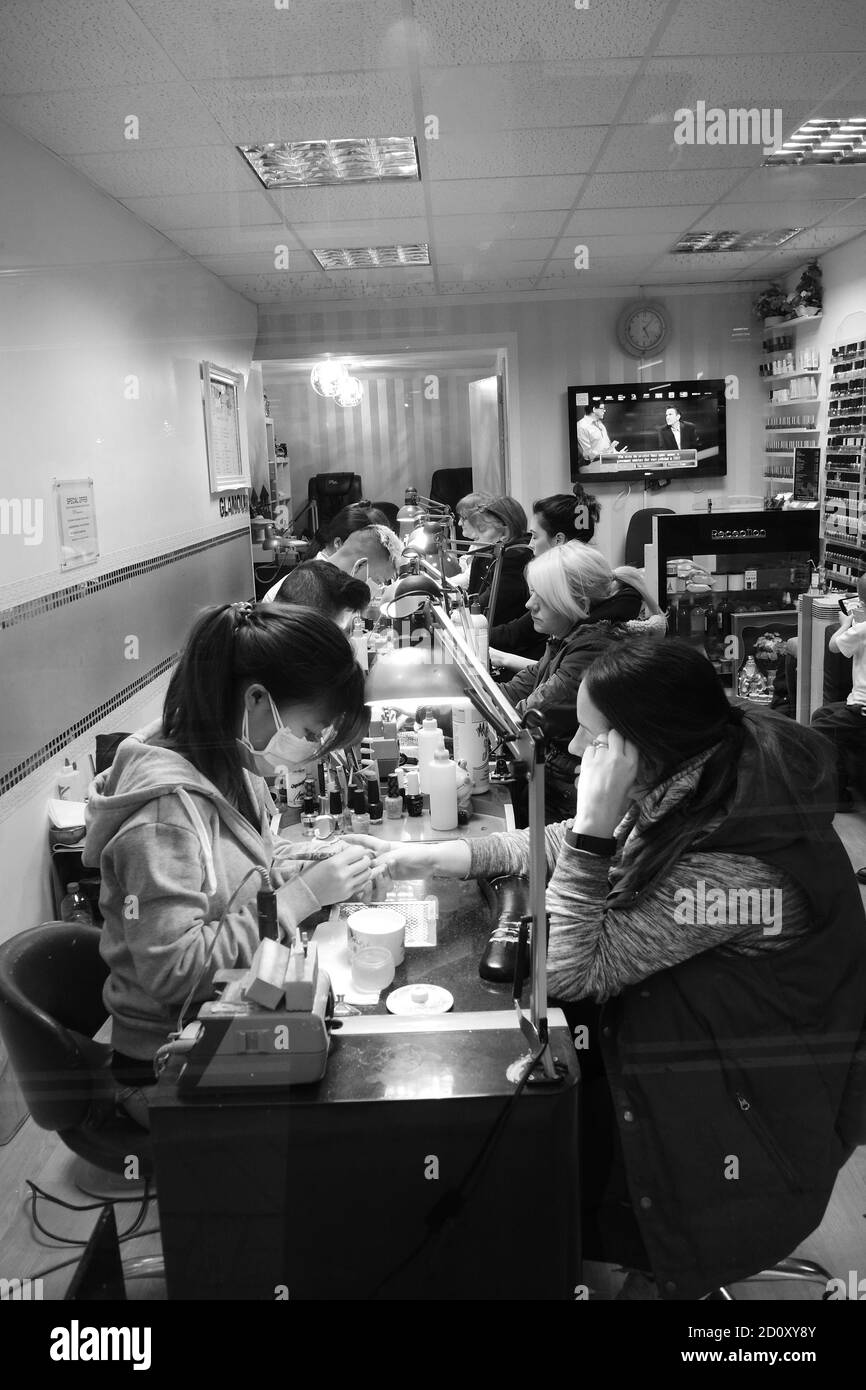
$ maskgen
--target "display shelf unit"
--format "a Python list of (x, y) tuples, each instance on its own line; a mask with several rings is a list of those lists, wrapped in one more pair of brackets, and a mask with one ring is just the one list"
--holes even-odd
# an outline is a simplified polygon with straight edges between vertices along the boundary
[[(783, 494), (792, 496), (794, 488), (795, 448), (817, 444), (819, 433), (817, 409), (821, 402), (822, 364), (817, 350), (805, 345), (802, 339), (795, 341), (797, 333), (807, 325), (814, 326), (823, 317), (819, 314), (808, 317), (798, 317), (770, 327), (765, 325), (759, 374), (762, 384), (769, 389), (766, 405), (763, 477), (765, 501)], [(774, 393), (791, 390), (791, 385), (795, 380), (809, 384), (802, 389), (808, 393), (788, 395), (786, 399), (773, 399)], [(800, 412), (810, 405), (814, 409), (800, 416)]]
[(866, 340), (838, 342), (831, 349), (826, 441), (822, 463), (822, 537), (824, 544), (824, 564), (827, 580), (851, 589), (866, 570)]

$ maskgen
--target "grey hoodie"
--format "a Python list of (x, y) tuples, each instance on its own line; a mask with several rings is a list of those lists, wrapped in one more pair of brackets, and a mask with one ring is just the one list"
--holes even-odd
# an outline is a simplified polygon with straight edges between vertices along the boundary
[[(180, 1010), (211, 949), (224, 908), (252, 867), (271, 868), (275, 845), (269, 828), (268, 795), (263, 779), (246, 774), (249, 793), (261, 816), (261, 833), (185, 758), (162, 744), (159, 722), (123, 740), (110, 768), (95, 779), (87, 806), (84, 864), (101, 869), (100, 907), (104, 920), (100, 951), (111, 972), (104, 988), (104, 1001), (113, 1019), (112, 1042), (115, 1049), (134, 1058), (150, 1059), (176, 1025)], [(262, 877), (252, 875), (226, 918), (190, 1007), (208, 997), (216, 970), (249, 966), (259, 940), (254, 900)], [(288, 931), (320, 908), (319, 901), (293, 864), (280, 892), (280, 924)], [(286, 878), (285, 866), (274, 873), (277, 884)]]

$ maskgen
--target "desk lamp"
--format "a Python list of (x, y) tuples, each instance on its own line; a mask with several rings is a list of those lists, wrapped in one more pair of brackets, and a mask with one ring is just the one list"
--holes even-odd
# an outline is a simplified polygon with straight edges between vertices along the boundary
[(404, 504), (397, 513), (397, 522), (401, 539), (405, 539), (425, 522), (436, 520), (444, 520), (453, 537), (454, 517), (450, 508), (445, 504), (419, 494), (416, 488), (408, 487), (405, 492)]
[(547, 947), (545, 888), (547, 875), (544, 827), (544, 740), (537, 714), (532, 710), (521, 716), (510, 705), (474, 653), (470, 643), (440, 604), (431, 603), (430, 610), (440, 648), (432, 654), (409, 648), (381, 656), (365, 681), (366, 704), (407, 705), (450, 703), (468, 698), (508, 747), (514, 758), (527, 768), (529, 808), (531, 945), (530, 1015), (527, 1019), (518, 1000), (514, 1000), (521, 1029), (534, 1054), (543, 1049), (530, 1080), (552, 1082), (560, 1080), (548, 1040), (546, 963)]

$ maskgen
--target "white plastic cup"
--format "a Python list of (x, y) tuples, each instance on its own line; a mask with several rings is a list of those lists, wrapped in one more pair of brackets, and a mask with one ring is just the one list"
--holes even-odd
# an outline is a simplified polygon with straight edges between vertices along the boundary
[(353, 957), (351, 970), (353, 986), (362, 993), (373, 993), (387, 988), (395, 977), (395, 963), (390, 951), (383, 946), (364, 946), (357, 950)]
[(348, 916), (347, 925), (348, 954), (351, 963), (359, 950), (372, 946), (385, 947), (391, 954), (395, 967), (403, 962), (405, 954), (405, 916), (392, 908), (371, 907), (358, 910)]

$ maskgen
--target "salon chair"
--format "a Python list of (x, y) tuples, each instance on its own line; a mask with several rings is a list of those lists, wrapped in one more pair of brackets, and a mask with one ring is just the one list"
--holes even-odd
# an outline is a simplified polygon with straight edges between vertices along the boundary
[(112, 1047), (92, 1039), (107, 1017), (101, 994), (109, 971), (99, 953), (100, 930), (85, 924), (50, 922), (25, 931), (0, 944), (0, 1030), (26, 1104), (37, 1126), (56, 1132), (70, 1150), (100, 1168), (124, 1176), (130, 1156), (138, 1157), (139, 1175), (147, 1178), (152, 1172), (151, 1136), (115, 1106), (116, 1084), (110, 1065)]

